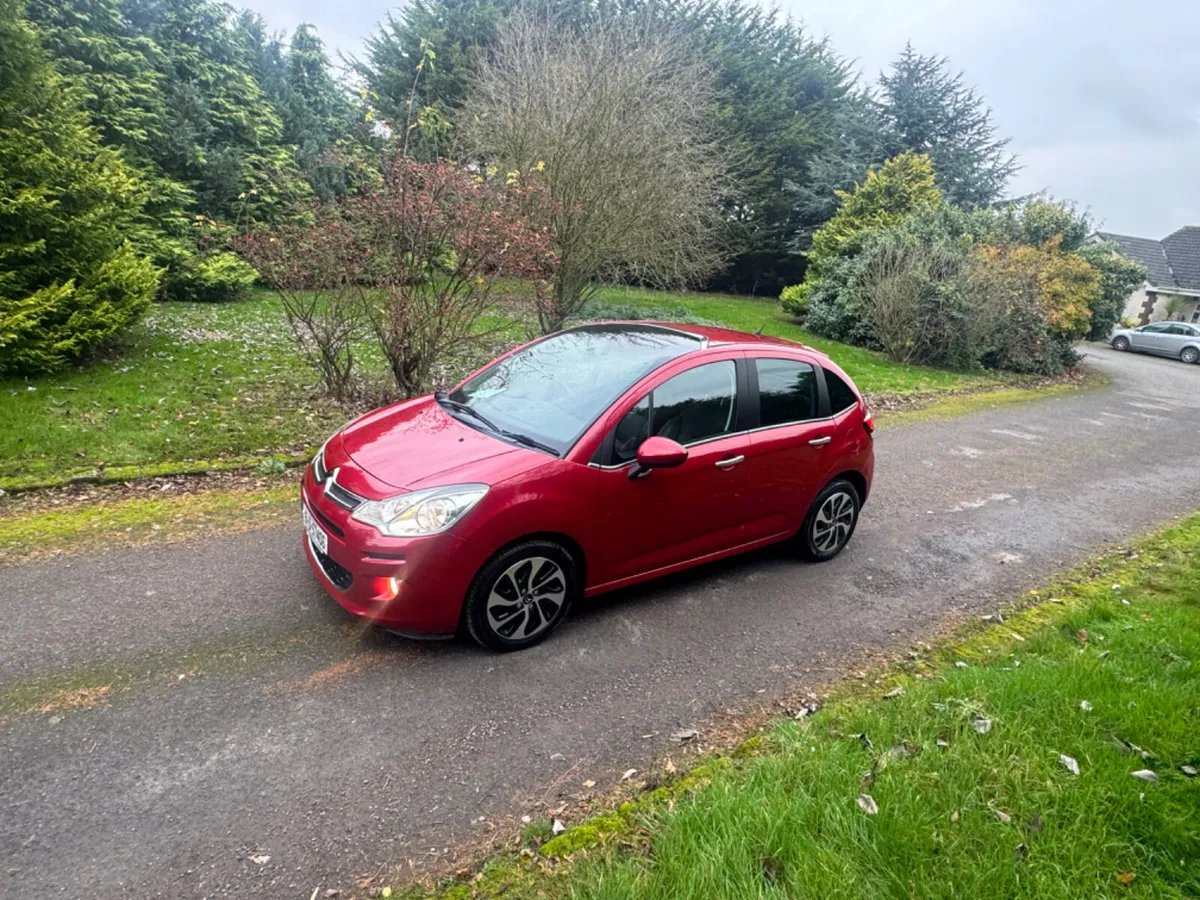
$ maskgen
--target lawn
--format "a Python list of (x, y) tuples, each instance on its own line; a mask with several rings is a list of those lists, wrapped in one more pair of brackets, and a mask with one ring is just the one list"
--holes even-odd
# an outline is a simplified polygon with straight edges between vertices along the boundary
[[(159, 304), (132, 330), (121, 353), (85, 368), (34, 379), (0, 379), (0, 490), (60, 482), (70, 476), (117, 478), (242, 465), (270, 456), (301, 458), (358, 411), (315, 399), (316, 376), (294, 353), (278, 301), (265, 291), (249, 302), (224, 304)], [(864, 391), (875, 394), (934, 392), (999, 381), (993, 377), (902, 366), (864, 350), (813, 338), (783, 316), (775, 300), (704, 294), (685, 294), (613, 288), (600, 291), (592, 315), (610, 308), (622, 315), (669, 315), (705, 319), (738, 328), (792, 337), (823, 349), (852, 375)], [(519, 340), (524, 328), (510, 321), (492, 321), (503, 328), (504, 340)]]
[(828, 707), (800, 721), (785, 721), (729, 757), (707, 762), (691, 773), (653, 778), (642, 798), (554, 837), (527, 828), (524, 857), (492, 859), (470, 883), (446, 886), (436, 896), (619, 900), (947, 897), (993, 898), (1200, 897), (1200, 603), (1200, 517), (1194, 517), (1123, 555), (1094, 566), (1086, 579), (1057, 584), (1041, 604), (896, 665), (875, 688), (854, 684), (838, 689)]

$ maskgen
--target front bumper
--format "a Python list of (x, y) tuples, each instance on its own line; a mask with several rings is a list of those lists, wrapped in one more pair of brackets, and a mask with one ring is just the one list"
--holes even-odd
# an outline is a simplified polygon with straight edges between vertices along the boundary
[(457, 632), (462, 606), (473, 577), (487, 559), (480, 549), (447, 533), (418, 538), (390, 538), (350, 517), (350, 512), (325, 496), (325, 486), (315, 481), (311, 467), (306, 468), (301, 490), (302, 500), (328, 537), (327, 553), (321, 554), (302, 531), (301, 537), (309, 564), (321, 585), (346, 611), (389, 630), (420, 637), (450, 636)]

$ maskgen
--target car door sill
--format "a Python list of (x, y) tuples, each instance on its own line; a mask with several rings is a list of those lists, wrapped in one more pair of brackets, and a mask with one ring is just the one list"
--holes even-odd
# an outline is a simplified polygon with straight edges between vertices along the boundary
[(791, 532), (782, 532), (777, 534), (683, 561), (598, 585), (587, 587), (584, 592), (585, 596), (589, 597), (674, 573), (682, 570), (746, 552), (785, 540), (791, 536)]

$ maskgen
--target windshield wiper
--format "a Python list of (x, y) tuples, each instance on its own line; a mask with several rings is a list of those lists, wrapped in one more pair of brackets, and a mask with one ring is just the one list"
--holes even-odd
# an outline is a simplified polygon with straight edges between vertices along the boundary
[(451, 399), (445, 391), (435, 393), (435, 400), (457, 412), (461, 412), (471, 416), (496, 434), (502, 437), (529, 447), (549, 453), (556, 457), (560, 456), (558, 450), (527, 435), (502, 429), (468, 404)]
[(482, 423), (491, 430), (498, 433), (504, 433), (501, 429), (482, 414), (467, 404), (462, 402), (451, 399), (445, 391), (435, 393), (435, 400), (441, 404), (447, 406), (456, 411), (466, 413)]
[(527, 435), (509, 431), (501, 431), (500, 434), (526, 446), (552, 454), (556, 457), (561, 456), (558, 450)]

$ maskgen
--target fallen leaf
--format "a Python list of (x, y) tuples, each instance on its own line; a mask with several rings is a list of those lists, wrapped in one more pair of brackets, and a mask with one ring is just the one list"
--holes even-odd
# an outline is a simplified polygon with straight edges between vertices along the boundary
[(381, 898), (390, 898), (393, 892), (391, 887), (384, 887), (380, 893)]
[(1058, 761), (1069, 771), (1077, 777), (1080, 773), (1080, 769), (1077, 760), (1070, 756), (1063, 754), (1061, 754)]
[(700, 732), (696, 729), (692, 728), (685, 728), (672, 733), (671, 740), (679, 742), (687, 742), (695, 740), (700, 736)]
[(993, 808), (992, 810), (998, 820), (1002, 823), (1006, 824), (1011, 822), (1011, 816), (1005, 812), (999, 809)]
[(1133, 777), (1149, 782), (1157, 782), (1159, 779), (1157, 775), (1154, 771), (1147, 769), (1142, 769), (1131, 773)]
[(523, 815), (521, 818), (522, 823), (529, 824), (532, 820), (531, 816), (527, 815)]
[(943, 748), (949, 748), (949, 742), (940, 738), (936, 740), (936, 746)]
[(595, 786), (596, 782), (590, 779), (585, 781), (581, 784), (585, 788), (591, 788)]
[(1118, 882), (1124, 885), (1130, 885), (1136, 877), (1136, 874), (1132, 872), (1126, 872), (1115, 875), (1115, 877)]
[(669, 757), (664, 765), (664, 770), (669, 774), (674, 774), (677, 770), (676, 766)]
[(955, 667), (964, 669), (968, 667), (968, 664), (965, 662), (960, 660), (955, 662)]
[(902, 696), (905, 692), (904, 686), (899, 686), (888, 692), (883, 695), (883, 699), (890, 699), (895, 697)]
[(878, 812), (878, 807), (872, 796), (861, 792), (857, 797), (857, 804), (860, 809), (868, 815), (876, 815)]
[(1079, 641), (1086, 643), (1088, 639), (1088, 634), (1087, 630), (1082, 628), (1077, 631), (1076, 636)]
[(992, 721), (989, 717), (978, 716), (972, 721), (971, 726), (974, 731), (980, 734), (988, 734), (992, 727)]
[(873, 744), (867, 733), (860, 733), (851, 736), (858, 738), (863, 745), (865, 749), (869, 751), (873, 750)]
[(958, 810), (954, 810), (950, 817), (950, 822), (955, 823), (959, 821), (960, 815)]
[(559, 819), (555, 818), (552, 822), (552, 834), (557, 835), (562, 833), (567, 829)]
[(260, 866), (265, 865), (272, 858), (268, 855), (257, 855), (250, 857), (250, 860)]
[(1180, 769), (1186, 776), (1191, 777), (1197, 777), (1197, 771), (1196, 767), (1188, 765), (1181, 765)]
[(1093, 706), (1090, 702), (1086, 700), (1082, 700), (1080, 703), (1080, 708), (1082, 711), (1089, 712), (1093, 710)]
[(621, 776), (620, 781), (622, 782), (631, 778), (637, 774), (637, 770), (632, 768), (625, 771)]
[(1027, 858), (1028, 852), (1026, 845), (1022, 843), (1017, 845), (1014, 852), (1017, 857), (1021, 859)]
[(1025, 637), (1018, 633), (1014, 631), (1009, 633), (1011, 633), (1012, 637), (1018, 641), (1023, 642), (1025, 641)]

